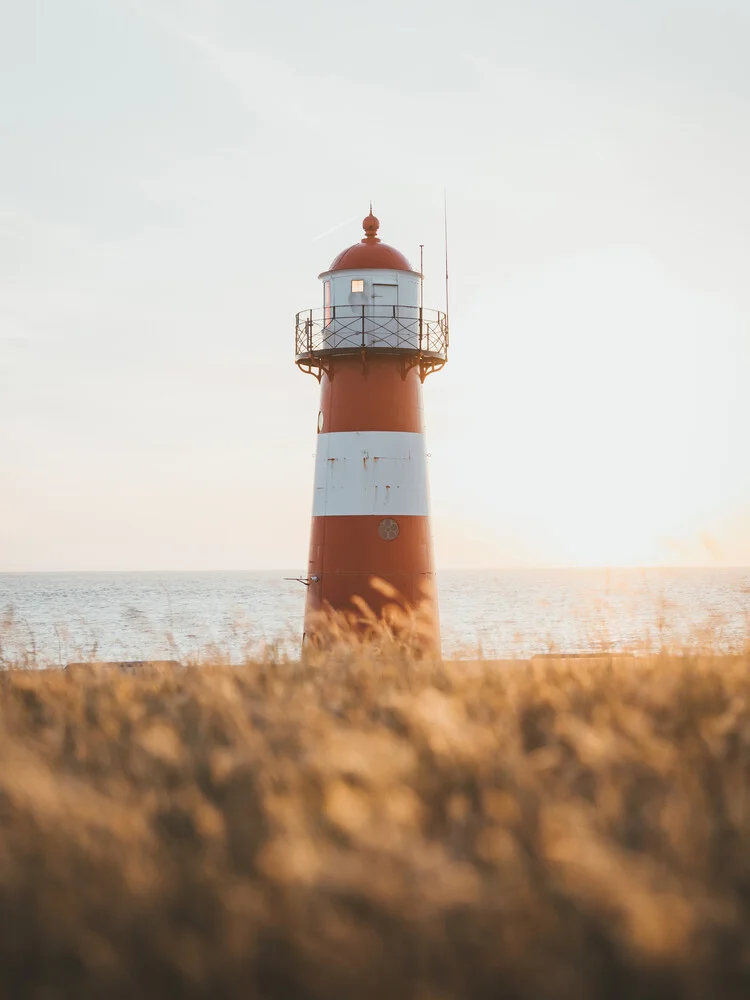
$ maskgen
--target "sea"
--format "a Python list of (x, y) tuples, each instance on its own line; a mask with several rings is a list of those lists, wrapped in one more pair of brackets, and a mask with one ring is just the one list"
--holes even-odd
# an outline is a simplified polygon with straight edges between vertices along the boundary
[[(36, 668), (83, 660), (124, 660), (169, 659), (190, 662), (213, 658), (235, 663), (258, 654), (294, 655), (299, 648), (305, 589), (289, 571), (256, 572), (132, 572), (0, 574), (0, 663), (16, 662)], [(645, 652), (660, 648), (709, 648), (727, 652), (746, 646), (750, 638), (750, 568), (682, 569), (551, 569), (448, 570), (437, 573), (443, 655), (457, 659), (526, 657), (542, 653), (575, 653), (605, 651)]]

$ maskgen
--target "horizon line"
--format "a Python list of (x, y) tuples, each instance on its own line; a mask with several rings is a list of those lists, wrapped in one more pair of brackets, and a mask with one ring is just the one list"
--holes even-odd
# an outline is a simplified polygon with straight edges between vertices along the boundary
[[(704, 564), (700, 563), (680, 564), (642, 563), (644, 564), (622, 564), (578, 565), (563, 564), (535, 565), (503, 565), (488, 567), (445, 566), (435, 571), (435, 575), (446, 572), (548, 571), (554, 570), (575, 571), (640, 570), (750, 570), (750, 565), (740, 564)], [(281, 567), (245, 569), (234, 568), (190, 569), (143, 568), (139, 569), (0, 569), (0, 576), (24, 575), (79, 574), (180, 574), (259, 573), (294, 573), (293, 569)], [(297, 576), (288, 580), (296, 583)]]

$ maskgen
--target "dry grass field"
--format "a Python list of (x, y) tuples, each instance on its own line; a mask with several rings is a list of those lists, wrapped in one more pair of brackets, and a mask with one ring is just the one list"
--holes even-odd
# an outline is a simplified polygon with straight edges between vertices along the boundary
[(750, 654), (542, 660), (514, 663), (417, 661), (394, 642), (360, 646), (350, 642), (292, 663), (270, 657), (240, 666), (168, 668), (129, 675), (90, 668), (0, 672), (0, 996), (21, 1000), (167, 998), (303, 1000), (422, 1000), (748, 997), (750, 993)]

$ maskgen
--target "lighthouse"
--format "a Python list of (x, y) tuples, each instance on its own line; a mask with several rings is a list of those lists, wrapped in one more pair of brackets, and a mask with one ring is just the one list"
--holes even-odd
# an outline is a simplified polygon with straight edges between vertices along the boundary
[[(296, 317), (295, 361), (299, 369), (316, 377), (321, 387), (317, 426), (317, 442), (307, 583), (305, 635), (311, 637), (326, 611), (355, 611), (354, 597), (362, 598), (378, 618), (388, 604), (422, 608), (432, 622), (435, 649), (440, 647), (429, 508), (422, 393), (425, 377), (446, 365), (448, 348), (448, 320), (445, 312), (425, 308), (422, 301), (423, 277), (398, 250), (379, 239), (379, 222), (371, 210), (363, 222), (364, 238), (341, 252), (319, 277), (322, 283), (322, 307), (300, 311)], [(372, 581), (385, 580), (386, 589)]]

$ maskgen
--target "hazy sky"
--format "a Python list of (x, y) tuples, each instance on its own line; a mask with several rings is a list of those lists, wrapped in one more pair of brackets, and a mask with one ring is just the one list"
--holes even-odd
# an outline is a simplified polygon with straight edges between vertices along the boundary
[(306, 566), (319, 386), (293, 365), (294, 313), (322, 301), (317, 276), (343, 247), (357, 240), (370, 196), (382, 224), (381, 235), (418, 263), (418, 243), (425, 243), (426, 304), (442, 308), (442, 198), (447, 188), (451, 238), (451, 360), (424, 384), (437, 566), (750, 563), (750, 6), (746, 0), (491, 0), (481, 3), (199, 0), (0, 0), (0, 570), (269, 568)]

